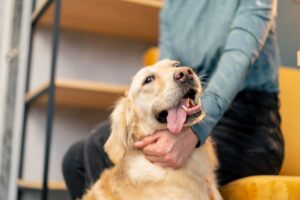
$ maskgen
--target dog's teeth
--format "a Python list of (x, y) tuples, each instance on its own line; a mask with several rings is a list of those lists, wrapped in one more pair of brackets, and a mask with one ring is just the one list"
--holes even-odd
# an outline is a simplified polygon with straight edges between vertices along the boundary
[(188, 109), (185, 105), (181, 105), (181, 106), (187, 113)]
[(194, 100), (194, 102), (196, 105), (200, 103), (199, 102), (200, 99), (196, 97)]

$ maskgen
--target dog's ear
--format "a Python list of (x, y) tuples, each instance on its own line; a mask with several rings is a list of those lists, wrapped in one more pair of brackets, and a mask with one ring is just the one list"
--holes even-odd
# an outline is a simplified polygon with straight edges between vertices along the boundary
[(123, 98), (118, 101), (114, 110), (111, 115), (110, 120), (111, 118), (111, 133), (107, 141), (104, 146), (105, 150), (108, 154), (111, 160), (114, 164), (119, 163), (120, 161), (124, 156), (126, 152), (126, 148), (127, 148), (132, 137), (130, 132), (131, 130), (129, 126), (131, 122), (133, 115), (131, 107), (131, 103), (129, 99), (127, 98)]

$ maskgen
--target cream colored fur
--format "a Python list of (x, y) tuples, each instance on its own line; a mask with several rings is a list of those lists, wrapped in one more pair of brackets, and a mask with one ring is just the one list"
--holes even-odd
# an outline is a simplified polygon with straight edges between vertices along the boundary
[[(207, 140), (205, 144), (200, 147), (195, 149), (185, 166), (179, 169), (175, 170), (154, 165), (145, 158), (142, 151), (134, 148), (133, 143), (138, 140), (159, 130), (166, 129), (166, 125), (158, 122), (153, 115), (161, 109), (169, 108), (177, 104), (182, 95), (180, 90), (176, 86), (173, 79), (173, 74), (179, 62), (168, 60), (163, 60), (153, 66), (141, 69), (135, 76), (133, 80), (127, 96), (119, 100), (111, 116), (112, 126), (112, 131), (108, 140), (105, 145), (105, 149), (115, 166), (105, 171), (100, 178), (84, 196), (82, 200), (205, 200), (214, 199), (218, 200), (222, 199), (217, 189), (214, 172), (217, 165), (217, 161), (213, 147), (210, 139)], [(150, 75), (154, 75), (155, 79), (152, 84), (143, 85), (144, 78)], [(197, 95), (201, 95), (201, 86), (198, 80), (196, 86), (198, 90)], [(202, 119), (199, 118), (192, 123), (193, 124)], [(186, 126), (190, 126), (191, 124), (186, 124)], [(198, 79), (195, 74), (196, 81)]]

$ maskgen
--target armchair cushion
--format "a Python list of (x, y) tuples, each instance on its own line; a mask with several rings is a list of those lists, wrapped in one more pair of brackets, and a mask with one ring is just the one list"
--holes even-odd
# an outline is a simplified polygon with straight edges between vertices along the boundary
[(294, 176), (251, 176), (234, 181), (220, 188), (221, 193), (224, 199), (225, 200), (300, 200), (300, 177)]

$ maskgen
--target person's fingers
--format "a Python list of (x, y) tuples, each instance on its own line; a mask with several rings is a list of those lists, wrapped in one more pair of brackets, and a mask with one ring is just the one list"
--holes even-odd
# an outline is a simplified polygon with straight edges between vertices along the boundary
[(156, 162), (162, 163), (165, 162), (164, 159), (158, 156), (149, 155), (145, 155), (145, 156), (147, 159), (148, 160), (153, 163)]
[(160, 136), (159, 134), (153, 134), (155, 135), (148, 136), (139, 141), (135, 142), (134, 145), (137, 148), (142, 148), (146, 147), (146, 146), (151, 144), (155, 142)]
[(148, 137), (146, 137), (141, 140), (134, 143), (134, 145), (136, 148), (140, 148), (141, 149), (148, 145), (149, 145), (157, 140), (157, 139), (150, 136)]
[(155, 156), (164, 157), (167, 152), (166, 148), (162, 148), (157, 145), (157, 143), (154, 143), (146, 145), (143, 149), (144, 154), (146, 155), (150, 155)]

